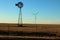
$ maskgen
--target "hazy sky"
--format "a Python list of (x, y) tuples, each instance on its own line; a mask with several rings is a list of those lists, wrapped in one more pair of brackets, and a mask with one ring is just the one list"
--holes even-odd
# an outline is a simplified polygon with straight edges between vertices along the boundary
[[(39, 12), (37, 16), (37, 23), (44, 24), (60, 24), (60, 0), (21, 0), (22, 1), (24, 5), (22, 9), (23, 19), (23, 23), (34, 23), (34, 17), (33, 13), (35, 13)], [(0, 23), (17, 23), (18, 21), (19, 8), (14, 5), (20, 1), (20, 0), (0, 0)]]

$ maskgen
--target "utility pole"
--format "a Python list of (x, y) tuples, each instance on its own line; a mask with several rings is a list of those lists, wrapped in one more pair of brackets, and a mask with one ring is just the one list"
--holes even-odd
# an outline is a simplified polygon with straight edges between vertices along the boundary
[(35, 17), (35, 23), (36, 31), (37, 33), (37, 21), (36, 23), (37, 19), (37, 17), (38, 11), (37, 13), (33, 13), (33, 14)]

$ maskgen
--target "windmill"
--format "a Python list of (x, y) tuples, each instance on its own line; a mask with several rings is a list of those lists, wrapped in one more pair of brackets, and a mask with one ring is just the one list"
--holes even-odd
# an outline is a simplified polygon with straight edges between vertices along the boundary
[(18, 2), (18, 3), (14, 5), (17, 6), (19, 8), (19, 12), (18, 23), (18, 27), (22, 27), (23, 26), (22, 23), (22, 11), (21, 10), (23, 6), (23, 3), (22, 2)]

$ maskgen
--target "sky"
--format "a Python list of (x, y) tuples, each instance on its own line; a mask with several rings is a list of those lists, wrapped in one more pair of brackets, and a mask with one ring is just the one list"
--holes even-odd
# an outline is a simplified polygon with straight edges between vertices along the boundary
[(36, 16), (37, 17), (36, 22), (38, 24), (60, 24), (60, 0), (0, 0), (0, 23), (18, 23), (18, 19), (19, 9), (16, 5), (15, 7), (15, 4), (21, 1), (22, 3), (23, 1), (24, 6), (23, 4), (22, 11), (22, 17), (23, 23), (35, 23), (35, 16), (33, 14), (38, 13)]

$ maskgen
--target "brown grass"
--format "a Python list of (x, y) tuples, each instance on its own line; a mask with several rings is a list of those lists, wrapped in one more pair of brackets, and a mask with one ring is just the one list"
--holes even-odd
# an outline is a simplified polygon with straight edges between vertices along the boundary
[(15, 31), (20, 31), (33, 32), (48, 32), (59, 33), (60, 35), (60, 25), (52, 24), (37, 24), (37, 28), (35, 25), (36, 24), (24, 24), (22, 25), (26, 27), (17, 27), (17, 24), (8, 24), (0, 23), (0, 30), (4, 30)]
[[(0, 32), (1, 30), (4, 31), (17, 31), (30, 32), (48, 32), (53, 33), (57, 33), (57, 35), (60, 35), (60, 23), (59, 25), (53, 24), (37, 24), (37, 28), (35, 25), (36, 24), (23, 24), (24, 27), (18, 27), (17, 24), (10, 24), (6, 23), (8, 24), (4, 23), (0, 23)], [(6, 36), (0, 35), (0, 38), (7, 38), (5, 37), (10, 38), (46, 38), (50, 39), (55, 38), (53, 39), (57, 38), (59, 37), (51, 37), (51, 38), (47, 36), (43, 37), (40, 37), (36, 36), (38, 37), (34, 36)]]

